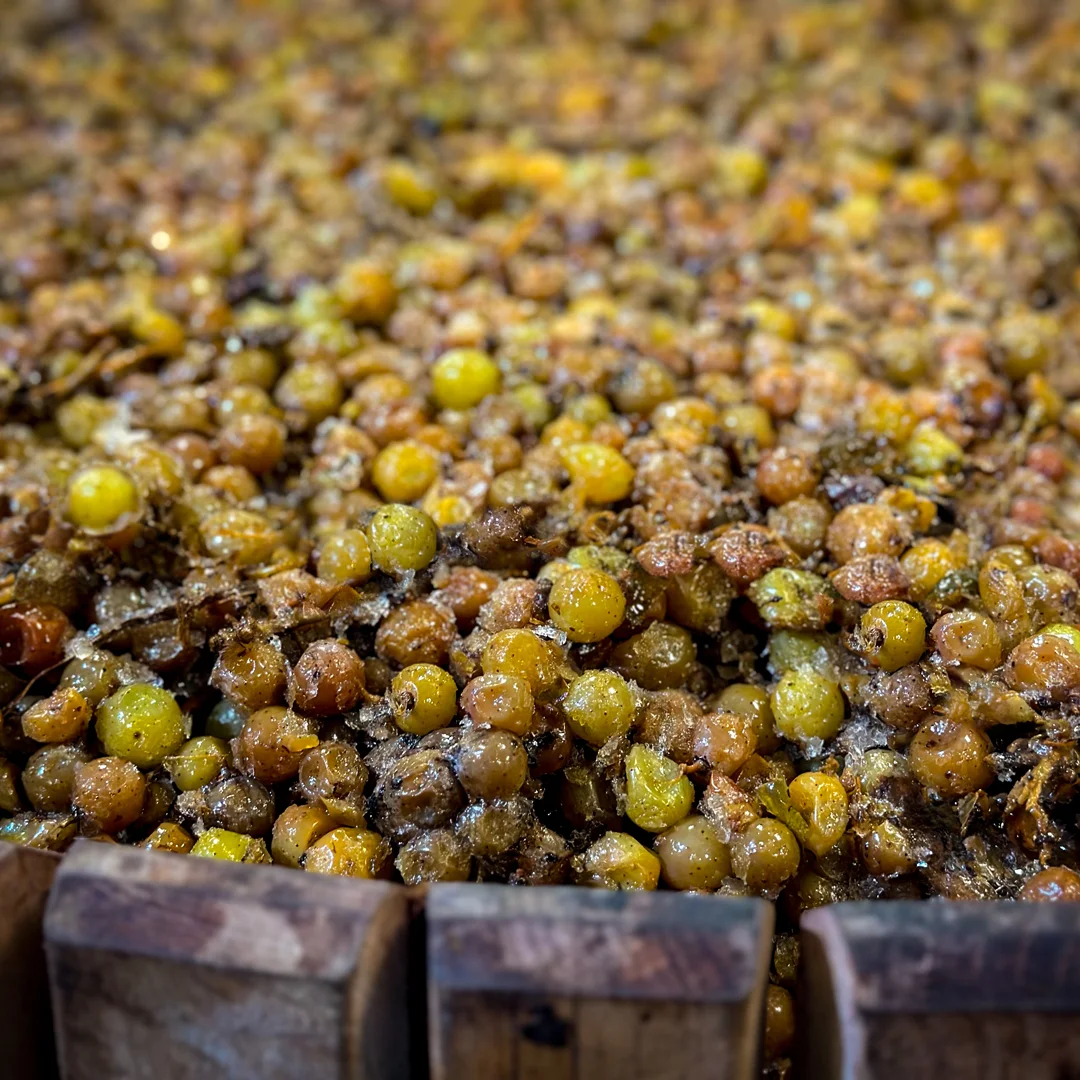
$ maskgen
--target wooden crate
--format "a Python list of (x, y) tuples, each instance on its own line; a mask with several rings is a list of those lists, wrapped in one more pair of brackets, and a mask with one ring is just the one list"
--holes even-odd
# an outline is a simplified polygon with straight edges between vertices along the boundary
[(450, 884), (433, 886), (427, 902), (430, 1057), (432, 1080), (677, 1080), (699, 1076), (747, 1080), (757, 1075), (763, 998), (771, 951), (774, 912), (766, 902), (664, 893), (605, 892), (567, 887), (516, 889), (495, 885)]
[(392, 884), (306, 874), (278, 867), (258, 867), (79, 841), (64, 858), (47, 905), (45, 935), (60, 1068), (64, 1080), (110, 1079), (181, 1080), (227, 1077), (239, 1080), (404, 1080), (408, 1075), (409, 1028), (406, 1004), (407, 906), (405, 890)]
[(42, 920), (48, 893), (61, 857), (50, 852), (0, 843), (0, 1075), (16, 1080), (50, 1080), (57, 1075), (51, 1030), (49, 997), (42, 940)]
[(1080, 904), (918, 902), (842, 903), (808, 913), (802, 920), (800, 1072), (808, 1080), (924, 1080), (943, 1076), (953, 1080), (1074, 1080), (1080, 1076)]

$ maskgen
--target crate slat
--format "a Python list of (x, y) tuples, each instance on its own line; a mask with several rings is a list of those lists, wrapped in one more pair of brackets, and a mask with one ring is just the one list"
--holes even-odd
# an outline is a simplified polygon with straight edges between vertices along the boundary
[(741, 1080), (755, 1075), (759, 1051), (762, 1002), (770, 957), (773, 911), (764, 901), (657, 893), (619, 893), (561, 887), (516, 889), (498, 885), (450, 884), (433, 886), (427, 904), (429, 1036), (432, 1080), (677, 1080), (696, 1075)]
[(256, 867), (77, 841), (62, 863), (47, 904), (45, 934), (60, 1070), (64, 1080), (98, 1080), (102, 1077), (189, 1080), (210, 1076), (252, 1080), (402, 1080), (408, 1076), (406, 981), (408, 915), (404, 890), (389, 883), (325, 877), (273, 867)]
[(52, 1044), (48, 986), (44, 953), (41, 940), (43, 915), (47, 897), (60, 857), (51, 852), (0, 843), (0, 1003), (0, 1073), (23, 1080), (50, 1080), (57, 1075)]
[(1052, 1080), (1080, 1076), (1080, 906), (1072, 904), (903, 902), (844, 903), (810, 912), (803, 916), (799, 1034), (801, 1075), (816, 1080), (917, 1080), (946, 1075), (952, 1080)]

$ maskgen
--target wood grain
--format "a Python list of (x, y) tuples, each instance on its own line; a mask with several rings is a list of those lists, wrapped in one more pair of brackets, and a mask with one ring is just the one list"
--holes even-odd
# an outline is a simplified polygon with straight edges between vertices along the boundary
[(42, 939), (42, 922), (47, 895), (60, 859), (55, 853), (0, 843), (0, 1013), (0, 1075), (26, 1080), (50, 1080), (57, 1075), (52, 1042), (48, 987)]
[(759, 1050), (761, 1011), (771, 945), (772, 909), (765, 902), (663, 893), (616, 893), (570, 888), (517, 889), (482, 885), (439, 885), (432, 888), (427, 904), (430, 1061), (432, 1080), (646, 1080), (683, 1080), (687, 1077), (748, 1078), (755, 1075)]
[(64, 1080), (236, 1078), (242, 1080), (397, 1080), (409, 1074), (405, 998), (407, 913), (403, 890), (389, 883), (349, 880), (77, 841), (58, 872), (46, 913), (45, 931), (60, 1069)]
[(1080, 906), (1069, 904), (941, 903), (915, 901), (843, 904), (811, 911), (803, 917), (799, 1037), (801, 1075), (816, 1080), (919, 1080), (939, 1076), (961, 1080), (1080, 1080)]

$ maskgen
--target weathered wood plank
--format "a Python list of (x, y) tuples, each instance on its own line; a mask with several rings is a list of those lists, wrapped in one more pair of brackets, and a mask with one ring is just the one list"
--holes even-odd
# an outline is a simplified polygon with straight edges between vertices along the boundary
[(803, 918), (799, 1033), (801, 1074), (819, 1080), (922, 1080), (939, 1075), (958, 1080), (1060, 1080), (1080, 1078), (1080, 907), (1072, 904), (930, 903), (914, 902), (842, 904), (809, 912)]
[(0, 1074), (23, 1080), (49, 1080), (56, 1075), (56, 1063), (53, 1051), (45, 957), (42, 945), (42, 923), (47, 895), (60, 860), (55, 853), (0, 843), (0, 1020)]
[(254, 1080), (394, 1080), (408, 1076), (407, 1011), (405, 1001), (407, 914), (404, 891), (389, 883), (351, 880), (89, 843), (75, 843), (57, 876), (46, 914), (45, 931), (60, 1069), (64, 1080), (98, 1080), (102, 1077), (186, 1080), (210, 1076)]
[(429, 1036), (433, 1080), (645, 1080), (681, 1080), (690, 1076), (745, 1079), (755, 1075), (759, 1051), (762, 1000), (767, 976), (773, 919), (771, 906), (763, 902), (663, 893), (614, 893), (572, 888), (509, 889), (503, 886), (439, 885), (432, 888), (427, 905)]

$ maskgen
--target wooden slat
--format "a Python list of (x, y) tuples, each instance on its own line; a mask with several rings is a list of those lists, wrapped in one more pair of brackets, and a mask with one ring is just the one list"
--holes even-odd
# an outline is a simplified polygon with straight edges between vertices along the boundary
[(389, 883), (333, 878), (274, 867), (251, 866), (77, 841), (59, 870), (46, 911), (45, 932), (60, 1069), (64, 1080), (141, 1079), (154, 1080), (403, 1080), (408, 1074), (405, 992), (407, 915), (404, 891)]
[(42, 922), (46, 900), (60, 857), (54, 853), (0, 843), (0, 1075), (25, 1080), (51, 1080), (56, 1074), (55, 1056), (53, 1052), (47, 977), (42, 939)]
[(942, 903), (914, 901), (841, 904), (816, 910), (803, 916), (799, 1033), (801, 1074), (819, 1080), (922, 1080), (940, 1076), (955, 1080), (1063, 1080), (1080, 1077), (1080, 904)]
[(517, 889), (496, 885), (434, 885), (427, 903), (429, 1040), (432, 1080), (686, 1080), (699, 1077), (742, 1079), (756, 1075), (763, 996), (768, 969), (773, 921), (772, 907), (761, 901), (661, 893), (620, 893), (562, 887)]

